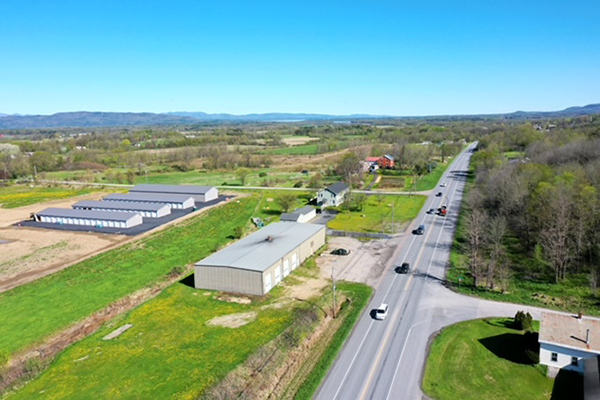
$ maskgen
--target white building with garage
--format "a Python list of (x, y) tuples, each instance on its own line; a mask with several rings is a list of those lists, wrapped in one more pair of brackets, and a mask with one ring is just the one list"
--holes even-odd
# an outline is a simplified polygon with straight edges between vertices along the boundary
[(39, 222), (63, 224), (68, 225), (78, 225), (96, 227), (121, 228), (130, 228), (142, 224), (143, 220), (142, 216), (136, 213), (124, 212), (100, 211), (53, 208), (48, 208), (33, 215), (34, 220)]
[(196, 288), (263, 296), (303, 262), (325, 244), (326, 226), (313, 224), (277, 222), (269, 225), (257, 231), (200, 261), (195, 264), (194, 282)]
[(91, 200), (87, 201), (81, 201), (72, 205), (72, 209), (83, 210), (94, 210), (103, 211), (139, 213), (143, 218), (158, 218), (166, 216), (171, 213), (171, 208), (165, 204), (159, 204), (135, 202), (103, 201), (98, 201)]
[(156, 193), (165, 194), (188, 195), (194, 198), (195, 202), (207, 202), (218, 198), (218, 188), (210, 186), (186, 185), (169, 185), (147, 184), (141, 184), (133, 187), (130, 191), (130, 193)]
[(305, 223), (313, 219), (316, 215), (316, 209), (310, 206), (306, 206), (296, 210), (291, 213), (285, 213), (280, 216), (280, 220), (283, 222), (294, 222)]
[(187, 195), (175, 195), (151, 193), (115, 193), (103, 197), (104, 202), (105, 201), (132, 202), (137, 203), (164, 204), (173, 209), (188, 209), (195, 206), (194, 197)]

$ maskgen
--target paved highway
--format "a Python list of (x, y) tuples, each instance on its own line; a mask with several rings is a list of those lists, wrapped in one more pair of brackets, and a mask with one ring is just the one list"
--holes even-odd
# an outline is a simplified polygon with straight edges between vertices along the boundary
[[(535, 317), (539, 316), (539, 310), (516, 305), (495, 303), (459, 295), (448, 290), (442, 284), (448, 263), (454, 230), (462, 197), (472, 145), (457, 157), (439, 182), (446, 182), (446, 187), (438, 186), (429, 197), (421, 213), (400, 245), (383, 275), (372, 301), (356, 326), (315, 397), (323, 400), (372, 399), (382, 400), (395, 399), (419, 399), (423, 397), (420, 385), (429, 336), (444, 326), (460, 321), (487, 316), (514, 316), (517, 310), (527, 309)], [(390, 306), (387, 318), (382, 321), (374, 320), (369, 313), (383, 302)], [(436, 209), (442, 205), (447, 205), (449, 210), (447, 217), (424, 213), (431, 208)], [(407, 261), (411, 266), (410, 274), (395, 274), (394, 266)], [(424, 235), (411, 235), (410, 231), (420, 224), (426, 225)], [(436, 196), (436, 192), (443, 192), (441, 197)]]

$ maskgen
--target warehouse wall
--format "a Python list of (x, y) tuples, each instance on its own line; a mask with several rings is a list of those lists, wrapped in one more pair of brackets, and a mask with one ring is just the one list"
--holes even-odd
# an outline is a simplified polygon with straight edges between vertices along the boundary
[(247, 294), (260, 296), (263, 295), (262, 282), (262, 277), (260, 272), (239, 269), (235, 268), (215, 266), (195, 266), (194, 285), (196, 289), (205, 289)]

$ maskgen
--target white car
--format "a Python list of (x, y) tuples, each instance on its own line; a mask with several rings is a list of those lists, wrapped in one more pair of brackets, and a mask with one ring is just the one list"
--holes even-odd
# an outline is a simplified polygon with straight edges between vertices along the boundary
[(388, 311), (389, 308), (387, 304), (383, 303), (375, 310), (374, 318), (378, 320), (383, 320), (387, 317)]
[(448, 186), (447, 185), (446, 182), (444, 182), (439, 186), (444, 187)]

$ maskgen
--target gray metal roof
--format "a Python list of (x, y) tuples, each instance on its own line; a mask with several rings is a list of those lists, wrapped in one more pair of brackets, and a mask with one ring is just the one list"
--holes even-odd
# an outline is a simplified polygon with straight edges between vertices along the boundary
[(127, 200), (152, 201), (164, 203), (183, 203), (193, 198), (189, 195), (170, 194), (152, 193), (114, 193), (104, 197), (105, 200)]
[(118, 221), (127, 221), (137, 216), (138, 214), (127, 212), (117, 212), (105, 211), (85, 210), (65, 209), (57, 208), (48, 208), (35, 214), (42, 216), (68, 218), (79, 218), (103, 220)]
[(302, 207), (292, 212), (292, 214), (303, 215), (313, 212), (316, 209), (313, 207), (308, 205), (303, 207)]
[(328, 190), (336, 195), (341, 193), (343, 191), (349, 189), (349, 186), (343, 182), (338, 182), (334, 184), (327, 187), (326, 190)]
[(90, 208), (113, 209), (118, 209), (136, 211), (152, 211), (157, 212), (162, 209), (166, 207), (168, 208), (168, 205), (164, 204), (148, 203), (136, 203), (124, 201), (98, 201), (91, 200), (87, 201), (81, 201), (76, 203), (72, 205), (73, 208), (77, 208), (81, 207)]
[(300, 218), (301, 214), (287, 213), (283, 213), (282, 215), (281, 213), (280, 220), (283, 221), (287, 221), (296, 222)]
[[(274, 264), (297, 247), (320, 231), (326, 229), (326, 225), (320, 225), (304, 223), (292, 223), (278, 222), (269, 225), (196, 263), (195, 266), (216, 266), (229, 267), (262, 272)], [(270, 236), (272, 240), (268, 240)]]
[(281, 214), (280, 219), (282, 221), (296, 221), (303, 215), (309, 214), (315, 210), (315, 208), (311, 206), (304, 206), (304, 207), (297, 209), (291, 213), (285, 213)]
[(196, 195), (203, 195), (215, 187), (211, 186), (185, 185), (169, 185), (147, 184), (141, 184), (137, 185), (130, 190), (132, 192), (139, 192), (162, 193), (191, 194)]

